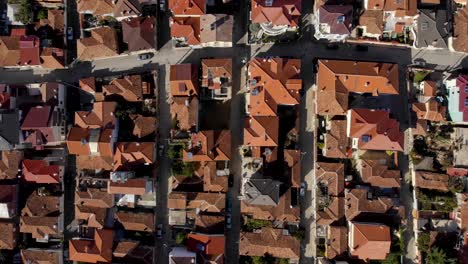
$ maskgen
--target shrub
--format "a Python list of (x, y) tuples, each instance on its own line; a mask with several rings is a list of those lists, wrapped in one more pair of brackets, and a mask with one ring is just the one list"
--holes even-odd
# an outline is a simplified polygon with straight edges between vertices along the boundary
[(32, 1), (28, 0), (21, 0), (17, 2), (20, 6), (15, 14), (14, 13), (15, 20), (19, 21), (24, 24), (28, 24), (32, 22)]
[(37, 19), (47, 19), (48, 17), (48, 13), (47, 9), (43, 8), (39, 10), (37, 14)]
[(263, 227), (267, 227), (271, 226), (271, 222), (266, 220), (254, 219), (249, 219), (244, 223), (244, 227), (247, 231), (251, 231), (255, 229), (259, 229)]
[(176, 239), (176, 243), (179, 245), (184, 245), (187, 235), (185, 232), (179, 232), (178, 234), (177, 232)]
[(419, 84), (421, 82), (426, 78), (429, 73), (428, 71), (418, 71), (414, 74), (413, 81)]
[(429, 250), (430, 238), (430, 234), (426, 232), (422, 232), (418, 234), (418, 242), (417, 240), (418, 249), (423, 252), (427, 252)]

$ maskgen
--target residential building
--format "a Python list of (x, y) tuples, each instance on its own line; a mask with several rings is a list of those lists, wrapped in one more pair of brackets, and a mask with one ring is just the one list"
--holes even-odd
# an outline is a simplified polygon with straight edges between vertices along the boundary
[(183, 96), (198, 96), (198, 72), (197, 67), (193, 64), (177, 64), (175, 65), (171, 65), (170, 70), (170, 83), (171, 93), (172, 97)]
[(231, 157), (231, 134), (229, 130), (222, 130), (218, 131), (210, 130), (200, 131), (191, 135), (191, 138), (188, 142), (187, 149), (183, 150), (183, 159), (185, 162), (196, 161), (200, 162), (203, 161), (229, 161)]
[(428, 171), (416, 171), (415, 174), (416, 183), (413, 185), (418, 188), (436, 190), (444, 192), (448, 192), (449, 190), (449, 176), (446, 174), (437, 173)]
[(50, 164), (47, 160), (28, 160), (26, 159), (22, 161), (22, 172), (25, 182), (32, 182), (40, 184), (60, 184), (62, 181), (64, 173), (64, 169), (63, 166), (55, 165)]
[(329, 225), (338, 222), (344, 218), (344, 177), (344, 164), (336, 163), (332, 163), (318, 162), (316, 165), (316, 170), (315, 174), (317, 186), (317, 203), (318, 207), (317, 212), (317, 217), (316, 221), (318, 225)]
[(452, 141), (455, 146), (453, 149), (453, 158), (454, 156), (453, 165), (456, 166), (464, 167), (468, 166), (468, 155), (467, 157), (468, 149), (468, 129), (463, 127), (455, 127), (453, 132), (451, 136), (452, 136)]
[(25, 263), (41, 263), (62, 264), (63, 262), (63, 253), (61, 250), (45, 249), (33, 248), (29, 248), (27, 249), (21, 249), (20, 253), (22, 262)]
[(347, 121), (340, 119), (332, 119), (323, 122), (326, 122), (326, 133), (324, 141), (324, 145), (322, 149), (322, 153), (325, 157), (332, 158), (338, 158), (343, 159), (348, 158), (350, 151), (349, 141), (347, 135)]
[(21, 125), (21, 129), (24, 135), (24, 143), (29, 143), (37, 150), (41, 150), (47, 147), (56, 147), (61, 145), (65, 141), (63, 116), (59, 115), (59, 109), (54, 109), (50, 106), (39, 106), (29, 109), (29, 110)]
[(181, 175), (172, 176), (171, 187), (173, 191), (191, 191), (198, 190), (204, 192), (226, 193), (228, 190), (228, 178), (229, 170), (226, 163), (222, 164), (218, 164), (218, 162), (207, 161), (209, 162), (201, 162), (198, 164), (199, 166), (192, 177), (188, 177)]
[(3, 219), (10, 219), (18, 215), (18, 185), (10, 185), (2, 184), (0, 187), (1, 192), (0, 195), (0, 218)]
[(359, 159), (357, 162), (357, 170), (359, 171), (362, 181), (369, 184), (374, 187), (381, 188), (400, 188), (401, 184), (401, 174), (400, 170), (393, 169), (389, 169), (387, 165), (383, 164), (380, 160), (367, 160)]
[(206, 9), (207, 1), (205, 0), (171, 0), (168, 2), (169, 8), (174, 16), (179, 16), (183, 17), (190, 16), (200, 16), (206, 13)]
[(141, 75), (127, 75), (121, 78), (116, 78), (111, 81), (110, 84), (104, 85), (102, 87), (104, 96), (107, 98), (118, 97), (122, 98), (127, 101), (132, 102), (138, 102), (143, 101), (143, 96), (151, 93), (150, 83), (143, 81)]
[(0, 222), (0, 234), (3, 234), (0, 238), (0, 249), (5, 250), (14, 250), (16, 247), (18, 239), (18, 229), (17, 224), (10, 222)]
[(84, 190), (79, 190), (75, 192), (75, 219), (79, 220), (79, 224), (84, 226), (97, 228), (100, 229), (113, 226), (113, 218), (110, 210), (114, 205), (114, 196), (110, 194), (106, 192), (108, 191), (89, 187)]
[(1, 151), (0, 168), (0, 179), (5, 180), (5, 179), (12, 180), (17, 179), (18, 175), (18, 170), (20, 169), (20, 165), (23, 158), (23, 152), (14, 150), (16, 151)]
[(301, 1), (295, 0), (277, 0), (271, 1), (255, 0), (251, 0), (251, 5), (250, 19), (253, 24), (259, 24), (261, 29), (261, 33), (270, 36), (277, 36), (283, 34), (288, 31), (296, 31), (299, 27), (301, 14), (302, 10)]
[(263, 228), (258, 232), (254, 233), (246, 232), (241, 232), (239, 243), (239, 255), (244, 256), (263, 256), (267, 254), (271, 255), (272, 257), (289, 259), (290, 263), (298, 263), (300, 256), (300, 241), (290, 235), (286, 235), (284, 231), (280, 229)]
[(383, 14), (382, 10), (366, 10), (360, 15), (358, 24), (359, 23), (360, 24), (355, 27), (362, 29), (362, 36), (365, 37), (371, 38), (378, 39), (382, 36), (384, 28), (384, 25)]
[(201, 63), (202, 65), (202, 79), (201, 84), (202, 92), (201, 90), (203, 96), (209, 99), (218, 100), (227, 100), (231, 99), (232, 93), (232, 59), (216, 58), (218, 59), (202, 59)]
[(197, 259), (201, 260), (205, 263), (224, 263), (225, 243), (225, 234), (213, 235), (197, 233), (191, 233), (187, 235), (186, 245), (188, 250), (197, 253)]
[(154, 134), (157, 130), (157, 121), (155, 117), (148, 116), (144, 116), (137, 114), (128, 115), (132, 121), (134, 126), (132, 134), (137, 137), (139, 138), (143, 138), (150, 135)]
[(130, 169), (136, 166), (147, 165), (153, 164), (155, 156), (155, 143), (151, 142), (120, 142), (116, 144), (114, 158), (114, 171)]
[(454, 15), (453, 20), (453, 41), (452, 45), (454, 50), (460, 52), (468, 52), (468, 36), (466, 33), (468, 29), (468, 6), (466, 4), (462, 7), (457, 9)]
[(154, 224), (155, 222), (153, 213), (135, 212), (119, 211), (115, 213), (115, 220), (122, 225), (125, 230), (145, 232), (150, 232), (150, 233), (154, 232)]
[(75, 111), (75, 126), (82, 128), (92, 129), (105, 128), (112, 128), (116, 127), (117, 120), (114, 115), (116, 108), (117, 104), (114, 102), (95, 102), (91, 111)]
[(114, 152), (114, 144), (116, 140), (117, 136), (117, 130), (109, 129), (89, 129), (77, 127), (72, 127), (69, 131), (67, 138), (67, 145), (69, 153), (73, 155), (93, 156), (97, 156), (112, 157)]
[(445, 86), (448, 92), (447, 101), (448, 99), (448, 112), (450, 116), (451, 121), (458, 123), (468, 122), (468, 75), (460, 75), (453, 78), (449, 78), (445, 83)]
[(326, 253), (326, 258), (331, 260), (337, 258), (346, 256), (348, 249), (348, 229), (344, 226), (329, 226), (327, 234)]
[(333, 41), (342, 41), (350, 35), (353, 28), (353, 5), (324, 5), (319, 7), (317, 11), (315, 26), (315, 39), (327, 39)]
[[(108, 27), (100, 27), (91, 30), (91, 36), (83, 38), (77, 40), (77, 59), (81, 61), (85, 61), (97, 59), (106, 57), (117, 56), (119, 53), (118, 41), (117, 36), (115, 29)], [(100, 0), (99, 2), (105, 1), (104, 0)], [(95, 1), (88, 1), (91, 2)]]
[(197, 263), (196, 260), (196, 253), (189, 251), (184, 247), (173, 247), (169, 253), (169, 264), (189, 263)]
[(446, 109), (446, 107), (441, 104), (435, 97), (434, 97), (423, 103), (413, 103), (412, 105), (412, 109), (416, 114), (417, 118), (434, 122), (438, 122), (445, 121)]
[(244, 118), (244, 140), (243, 145), (254, 147), (276, 147), (278, 144), (278, 140), (279, 118), (276, 116), (252, 116)]
[(0, 117), (2, 121), (0, 124), (0, 150), (4, 151), (7, 150), (20, 149), (26, 147), (21, 143), (20, 122), (20, 114), (18, 109), (13, 110), (8, 110), (0, 111)]
[(73, 261), (77, 261), (89, 263), (98, 263), (100, 262), (109, 263), (112, 261), (113, 249), (113, 242), (114, 234), (113, 230), (105, 229), (96, 229), (94, 232), (94, 240), (86, 239), (75, 239), (69, 240), (69, 259)]
[(156, 29), (155, 25), (157, 20), (153, 17), (139, 17), (135, 18), (127, 19), (122, 21), (122, 27), (123, 41), (128, 44), (128, 52), (133, 52), (151, 49), (156, 49), (156, 39), (155, 41)]
[(192, 131), (198, 131), (198, 122), (199, 100), (197, 97), (192, 96), (190, 97), (173, 97), (170, 100), (170, 108), (171, 118), (173, 121), (174, 126), (172, 128), (173, 130)]
[(351, 256), (367, 261), (372, 260), (385, 260), (390, 252), (391, 240), (390, 227), (381, 224), (371, 223), (349, 222), (349, 233), (348, 238), (349, 248), (349, 252)]
[(448, 49), (448, 39), (450, 35), (447, 17), (447, 11), (442, 9), (433, 10), (429, 9), (419, 9), (419, 16), (417, 19), (416, 48), (427, 48)]
[(320, 115), (332, 116), (339, 115), (346, 115), (348, 108), (348, 98), (350, 93), (369, 94), (376, 96), (383, 94), (395, 95), (399, 94), (399, 85), (398, 68), (396, 64), (369, 62), (331, 60), (330, 60), (318, 60), (317, 87), (317, 113)]
[(377, 150), (400, 151), (404, 151), (404, 135), (400, 130), (398, 121), (391, 118), (389, 112), (384, 110), (364, 109), (354, 109), (348, 110), (347, 121), (348, 119), (347, 130), (347, 135), (352, 141), (352, 148), (362, 150)]
[(91, 14), (99, 18), (103, 18), (107, 16), (111, 16), (116, 18), (118, 20), (122, 20), (134, 17), (141, 15), (143, 5), (144, 1), (120, 0), (115, 1), (105, 0), (99, 0), (95, 1), (91, 0), (77, 0), (77, 11), (81, 14)]
[(391, 216), (396, 216), (399, 212), (400, 208), (396, 200), (386, 197), (381, 197), (373, 195), (370, 191), (360, 188), (354, 188), (356, 189), (347, 190), (345, 193), (345, 216), (348, 221), (359, 219), (372, 219), (376, 219), (380, 216), (383, 216), (388, 219)]
[(138, 206), (145, 207), (152, 207), (156, 206), (156, 194), (154, 188), (154, 181), (147, 178), (134, 178), (126, 179), (123, 177), (116, 176), (120, 173), (113, 173), (110, 180), (107, 187), (108, 193), (114, 194), (115, 202), (117, 206), (133, 208)]

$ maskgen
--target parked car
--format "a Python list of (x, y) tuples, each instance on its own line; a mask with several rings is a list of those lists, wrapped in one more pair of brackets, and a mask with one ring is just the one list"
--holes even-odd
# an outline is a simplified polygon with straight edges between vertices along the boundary
[(159, 239), (163, 238), (162, 237), (162, 228), (163, 228), (162, 224), (158, 224), (157, 227), (156, 237)]
[(166, 147), (162, 144), (158, 146), (158, 153), (159, 157), (162, 157), (164, 153), (164, 148)]
[(139, 54), (138, 56), (138, 60), (146, 60), (150, 59), (155, 55), (152, 53), (142, 53), (144, 54)]
[(226, 227), (227, 229), (231, 229), (232, 227), (232, 217), (230, 213), (229, 212), (226, 216)]
[(228, 199), (230, 198), (226, 199), (226, 211), (230, 213), (232, 212), (232, 204), (230, 199)]
[(73, 28), (72, 27), (68, 27), (67, 30), (67, 36), (68, 40), (73, 40), (74, 38), (73, 32)]
[(300, 186), (300, 196), (303, 197), (305, 196), (306, 187), (306, 183), (304, 182), (302, 182)]
[(165, 4), (165, 0), (159, 0), (159, 6), (161, 11), (164, 12), (166, 11)]
[(233, 187), (234, 181), (234, 176), (231, 174), (229, 174), (228, 179), (228, 187)]

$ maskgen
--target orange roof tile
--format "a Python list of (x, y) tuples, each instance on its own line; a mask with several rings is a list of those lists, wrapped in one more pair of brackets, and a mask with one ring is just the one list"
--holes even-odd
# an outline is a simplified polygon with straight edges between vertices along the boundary
[(349, 238), (350, 242), (350, 254), (355, 257), (365, 260), (383, 260), (387, 257), (390, 252), (391, 240), (390, 232), (390, 228), (384, 225), (371, 223), (363, 223), (351, 222)]
[(456, 51), (468, 53), (468, 49), (468, 5), (467, 5), (462, 8), (459, 8), (456, 12), (454, 16), (454, 21), (453, 25), (454, 29), (453, 38), (453, 47)]
[(119, 54), (117, 34), (115, 30), (109, 27), (100, 27), (91, 30), (91, 37), (81, 39), (77, 40), (77, 59), (82, 61), (91, 60), (98, 58), (115, 56)]
[(151, 213), (146, 213), (140, 212), (138, 213), (122, 211), (115, 212), (115, 219), (120, 222), (123, 226), (125, 230), (139, 231), (148, 232), (154, 232), (154, 215)]
[(197, 127), (198, 121), (199, 99), (196, 97), (173, 97), (170, 102), (170, 111), (172, 120), (176, 122), (177, 126), (176, 128), (182, 130), (193, 130)]
[(201, 64), (202, 62), (202, 87), (206, 87), (210, 89), (221, 89), (221, 78), (228, 79), (230, 81), (232, 77), (232, 59), (224, 58), (217, 58), (215, 59), (202, 59)]
[(222, 130), (218, 131), (210, 130), (205, 130), (191, 135), (191, 140), (189, 141), (189, 145), (187, 149), (183, 151), (183, 161), (226, 161), (230, 160), (231, 154), (231, 134), (229, 130)]
[(279, 118), (276, 116), (254, 116), (245, 118), (244, 135), (244, 145), (255, 147), (274, 147), (278, 145), (279, 122)]
[(327, 131), (324, 142), (325, 144), (322, 150), (324, 156), (331, 158), (341, 158), (343, 159), (348, 157), (349, 145), (346, 129), (347, 129), (347, 124), (346, 120), (337, 120), (331, 119), (333, 120), (327, 121)]
[(401, 176), (399, 170), (389, 170), (387, 166), (381, 164), (376, 160), (359, 160), (360, 164), (360, 172), (362, 181), (370, 184), (373, 186), (383, 188), (400, 188), (401, 184), (400, 181)]
[[(75, 127), (70, 129), (67, 137), (67, 145), (69, 153), (73, 155), (98, 155), (106, 157), (111, 157), (113, 152), (112, 138), (113, 130), (111, 129), (106, 129), (102, 130), (98, 129), (90, 129)], [(90, 143), (94, 143), (92, 149)], [(96, 145), (97, 142), (97, 149)]]
[(89, 128), (93, 129), (98, 128), (113, 128), (115, 123), (115, 118), (114, 114), (117, 104), (114, 102), (94, 102), (92, 111), (75, 111), (75, 125), (82, 128)]
[(113, 79), (109, 85), (103, 85), (103, 94), (110, 97), (116, 95), (120, 96), (127, 101), (132, 102), (139, 102), (143, 100), (143, 90), (147, 90), (149, 85), (147, 82), (142, 81), (141, 75), (126, 75), (125, 77)]
[(155, 143), (147, 142), (121, 142), (117, 143), (115, 152), (114, 157), (114, 170), (118, 170), (138, 165), (148, 164), (152, 164), (154, 160)]
[(195, 233), (188, 234), (186, 243), (188, 250), (195, 252), (202, 252), (203, 254), (208, 256), (213, 255), (223, 255), (225, 251), (225, 235), (212, 235)]
[(0, 249), (12, 250), (15, 249), (17, 243), (18, 231), (17, 225), (15, 223), (1, 222), (0, 223)]
[(300, 91), (302, 88), (302, 81), (299, 75), (300, 73), (301, 63), (299, 59), (288, 59), (278, 58), (268, 59), (254, 58), (249, 64), (248, 68), (250, 83), (250, 102), (248, 106), (250, 114), (257, 116), (277, 116), (277, 105), (295, 105), (299, 104), (300, 98)]
[(345, 213), (347, 220), (352, 220), (361, 214), (383, 214), (390, 213), (390, 210), (394, 209), (398, 206), (394, 206), (393, 200), (391, 198), (383, 197), (372, 197), (371, 193), (364, 189), (353, 189), (350, 191), (346, 191), (345, 196), (345, 209), (346, 207)]
[(206, 10), (206, 0), (169, 0), (169, 8), (174, 16), (197, 16), (205, 14)]
[(328, 189), (328, 195), (335, 196), (342, 196), (344, 189), (344, 164), (338, 163), (332, 163), (318, 162), (316, 165), (316, 171), (315, 175), (317, 184), (321, 183), (325, 185)]
[(445, 121), (446, 109), (446, 107), (442, 105), (433, 97), (426, 102), (424, 103), (413, 103), (412, 108), (413, 111), (415, 112), (418, 119), (422, 119), (437, 122)]
[(333, 259), (344, 255), (347, 253), (348, 245), (348, 231), (346, 227), (344, 226), (330, 226), (328, 229), (328, 242), (326, 245), (326, 257), (329, 259)]
[(357, 139), (357, 148), (363, 150), (380, 150), (403, 151), (404, 147), (404, 135), (399, 128), (399, 122), (389, 117), (389, 112), (384, 110), (364, 109), (351, 109), (348, 114), (349, 115), (348, 119), (350, 123), (349, 136), (350, 138)]
[(99, 262), (110, 263), (112, 259), (112, 253), (113, 241), (114, 235), (113, 230), (103, 229), (96, 229), (94, 232), (94, 240), (76, 239), (69, 240), (69, 260), (90, 263), (97, 263)]
[(108, 181), (108, 193), (113, 194), (124, 194), (143, 195), (147, 193), (146, 189), (147, 183), (148, 185), (148, 180), (144, 178), (136, 178), (134, 179), (129, 179), (124, 182), (118, 181)]
[(437, 173), (433, 172), (425, 171), (416, 171), (415, 180), (416, 178), (415, 187), (421, 188), (437, 190), (445, 192), (449, 191), (449, 176), (446, 174)]
[(357, 93), (371, 93), (375, 96), (379, 94), (399, 94), (398, 66), (394, 64), (367, 62), (344, 61), (334, 60), (318, 60), (318, 79), (317, 84), (318, 88), (317, 103), (318, 101), (317, 110), (318, 114), (323, 115), (345, 115), (348, 108), (348, 97), (350, 92)]
[(300, 256), (300, 241), (295, 238), (296, 237), (283, 235), (281, 229), (266, 228), (262, 228), (260, 233), (243, 232), (240, 234), (239, 255), (244, 256), (262, 256), (268, 254), (276, 258), (285, 258), (293, 260), (299, 260)]
[(193, 96), (198, 94), (198, 75), (196, 66), (192, 64), (178, 64), (174, 65), (171, 65), (170, 70), (170, 80), (171, 94), (173, 97), (178, 96)]
[(295, 27), (299, 26), (299, 20), (301, 13), (301, 1), (297, 0), (275, 0), (271, 6), (267, 6), (263, 0), (251, 0), (251, 18), (252, 22), (257, 23), (263, 23), (277, 25), (286, 25), (290, 26)]

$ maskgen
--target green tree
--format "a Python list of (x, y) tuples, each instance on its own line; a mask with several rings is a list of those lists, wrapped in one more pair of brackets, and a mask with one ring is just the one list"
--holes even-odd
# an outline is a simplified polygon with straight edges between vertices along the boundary
[(179, 232), (178, 234), (177, 232), (176, 239), (176, 243), (179, 245), (184, 245), (185, 243), (186, 238), (187, 236), (185, 232)]
[(28, 0), (21, 0), (17, 2), (20, 5), (16, 13), (14, 14), (15, 20), (19, 21), (24, 24), (28, 24), (32, 22), (32, 1)]
[(255, 264), (267, 264), (267, 263), (263, 256), (252, 256), (252, 263)]
[(266, 220), (254, 219), (249, 219), (245, 222), (244, 226), (247, 231), (251, 231), (255, 229), (259, 229), (263, 227), (266, 227), (271, 226), (271, 222)]
[(414, 82), (419, 83), (423, 81), (429, 73), (428, 71), (417, 71), (414, 75), (413, 80)]
[(400, 255), (395, 253), (390, 253), (386, 259), (382, 261), (382, 264), (400, 264)]
[(48, 17), (48, 13), (47, 9), (43, 8), (39, 10), (37, 14), (37, 19), (47, 19)]
[(418, 245), (418, 249), (423, 252), (427, 252), (429, 249), (430, 238), (430, 234), (426, 232), (422, 232), (418, 234), (418, 239), (417, 243)]
[(448, 258), (446, 253), (441, 249), (436, 247), (433, 247), (427, 254), (425, 260), (426, 264), (455, 264), (456, 262), (456, 260)]
[(280, 264), (289, 264), (289, 260), (285, 258), (282, 258), (278, 260), (277, 263)]

